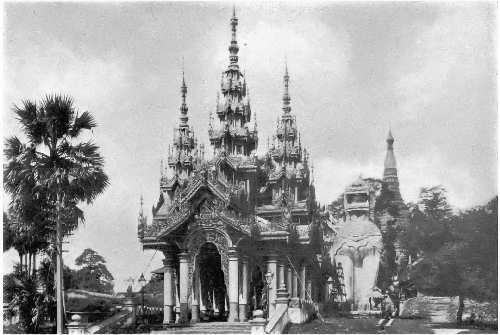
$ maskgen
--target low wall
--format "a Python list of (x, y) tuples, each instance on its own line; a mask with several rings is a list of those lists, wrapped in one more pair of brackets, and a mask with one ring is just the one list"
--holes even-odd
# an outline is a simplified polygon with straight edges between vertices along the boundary
[(265, 334), (282, 334), (287, 327), (290, 322), (288, 311), (288, 305), (277, 305), (276, 309), (274, 313), (270, 319), (265, 328)]
[(302, 324), (309, 321), (313, 318), (315, 313), (315, 309), (313, 303), (311, 302), (307, 302), (303, 301), (300, 305), (296, 307), (292, 307), (288, 308), (288, 313), (290, 321), (293, 324)]
[(127, 323), (128, 319), (133, 313), (130, 311), (125, 310), (120, 312), (109, 318), (103, 321), (93, 325), (87, 328), (86, 333), (93, 334), (100, 334), (109, 333), (111, 329), (113, 329), (119, 324)]
[[(400, 318), (424, 318), (434, 323), (452, 323), (456, 322), (456, 314), (458, 310), (458, 297), (437, 297), (421, 295), (417, 297), (409, 299), (402, 303), (400, 313)], [(464, 304), (464, 309), (463, 320), (466, 321), (474, 313), (476, 320), (479, 319), (483, 320), (485, 324), (497, 324), (498, 314), (498, 307), (497, 302), (485, 303), (480, 303), (469, 299), (465, 299)]]
[(71, 318), (71, 322), (67, 324), (68, 334), (85, 334), (108, 333), (121, 328), (127, 327), (134, 324), (136, 320), (136, 308), (133, 299), (129, 298), (124, 301), (125, 305), (124, 309), (110, 317), (102, 321), (94, 323), (86, 323), (79, 314), (73, 314)]

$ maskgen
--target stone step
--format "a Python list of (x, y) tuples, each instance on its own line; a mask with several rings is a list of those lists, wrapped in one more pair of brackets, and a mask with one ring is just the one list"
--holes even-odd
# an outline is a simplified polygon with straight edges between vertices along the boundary
[(168, 327), (152, 331), (152, 333), (161, 334), (159, 333), (170, 334), (237, 334), (250, 334), (251, 330), (251, 325), (247, 322), (203, 322), (181, 327)]

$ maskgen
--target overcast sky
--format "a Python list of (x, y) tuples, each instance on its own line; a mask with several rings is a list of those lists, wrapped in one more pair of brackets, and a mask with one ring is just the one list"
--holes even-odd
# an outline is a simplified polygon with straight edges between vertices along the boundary
[[(450, 202), (459, 209), (483, 203), (497, 193), (496, 3), (492, 2), (460, 3), (355, 3), (277, 3), (237, 3), (240, 66), (245, 71), (250, 89), (252, 111), (257, 114), (261, 153), (265, 148), (266, 138), (272, 135), (276, 118), (281, 113), (282, 81), (285, 55), (288, 60), (292, 112), (296, 114), (304, 145), (310, 150), (315, 169), (317, 197), (322, 204), (332, 201), (359, 175), (381, 178), (385, 151), (385, 140), (389, 125), (393, 132), (402, 193), (406, 201), (415, 201), (421, 186), (441, 184), (448, 189)], [(182, 60), (184, 56), (190, 122), (201, 142), (208, 144), (207, 128), (209, 111), (214, 110), (221, 73), (228, 64), (229, 24), (232, 3), (12, 3), (5, 5), (4, 36), (4, 99), (2, 116), (4, 136), (20, 133), (10, 107), (26, 98), (38, 100), (47, 92), (71, 93), (80, 111), (89, 110), (100, 123), (91, 136), (102, 149), (112, 186), (90, 206), (85, 208), (86, 221), (70, 239), (64, 261), (72, 267), (75, 258), (88, 246), (106, 257), (118, 289), (123, 289), (127, 276), (138, 277), (161, 265), (161, 258), (152, 251), (143, 252), (137, 238), (137, 217), (140, 195), (143, 194), (148, 215), (159, 194), (160, 159), (164, 158), (172, 137), (172, 129), (178, 120)], [(17, 256), (12, 250), (4, 256), (4, 269), (8, 270)]]

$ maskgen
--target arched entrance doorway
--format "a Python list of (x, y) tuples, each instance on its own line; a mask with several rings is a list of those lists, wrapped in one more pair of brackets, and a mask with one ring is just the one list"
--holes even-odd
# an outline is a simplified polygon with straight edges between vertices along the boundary
[(200, 305), (200, 316), (203, 321), (226, 321), (228, 314), (228, 296), (224, 278), (224, 273), (222, 267), (221, 256), (215, 244), (206, 241), (200, 248), (196, 259), (199, 278), (201, 304)]
[(250, 286), (251, 293), (250, 306), (250, 310), (253, 311), (259, 309), (263, 310), (267, 308), (267, 306), (264, 306), (266, 297), (265, 282), (264, 277), (265, 273), (261, 269), (259, 266), (255, 266), (251, 271)]

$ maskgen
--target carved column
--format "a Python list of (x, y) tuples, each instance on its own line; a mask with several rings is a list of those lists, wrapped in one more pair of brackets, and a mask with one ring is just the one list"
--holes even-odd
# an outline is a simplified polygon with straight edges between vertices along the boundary
[(242, 269), (241, 273), (242, 289), (242, 293), (240, 297), (239, 306), (239, 318), (241, 322), (245, 322), (248, 321), (247, 312), (248, 314), (248, 282), (249, 278), (248, 273), (248, 257), (243, 255), (242, 260)]
[(292, 297), (294, 298), (298, 298), (298, 279), (297, 274), (296, 272), (292, 270)]
[(302, 264), (300, 268), (300, 298), (303, 302), (306, 298), (306, 265), (304, 264)]
[(179, 323), (181, 321), (180, 318), (180, 294), (179, 285), (180, 287), (179, 280), (179, 272), (176, 270), (175, 274), (175, 278), (174, 283), (175, 283), (174, 287), (175, 293), (175, 323)]
[(287, 272), (286, 270), (287, 276), (287, 282), (286, 286), (290, 297), (293, 297), (292, 292), (292, 274), (293, 270), (291, 266), (288, 263), (287, 268)]
[(233, 322), (239, 322), (238, 307), (238, 298), (239, 294), (238, 289), (239, 275), (239, 271), (238, 267), (239, 259), (237, 251), (233, 248), (231, 248), (228, 253), (229, 269), (229, 317), (228, 321)]
[(286, 277), (285, 273), (286, 265), (285, 261), (282, 259), (279, 264), (279, 288), (281, 288), (285, 289), (286, 287)]
[(180, 295), (180, 323), (188, 322), (188, 300), (189, 284), (190, 286), (189, 279), (189, 264), (190, 258), (188, 253), (184, 252), (179, 254), (179, 273)]
[(163, 259), (164, 269), (164, 312), (163, 323), (166, 324), (175, 322), (175, 300), (176, 290), (174, 280), (174, 272), (173, 255), (167, 254), (164, 260)]
[[(313, 299), (312, 288), (312, 283), (311, 279), (307, 279), (309, 280), (306, 280), (306, 298), (311, 300), (312, 301), (313, 301), (317, 299)], [(314, 301), (316, 302), (318, 301)]]
[(191, 315), (191, 323), (195, 323), (200, 321), (200, 302), (199, 297), (200, 299), (199, 288), (199, 269), (197, 269), (193, 275), (192, 290), (192, 294)]
[(267, 262), (267, 271), (273, 275), (272, 277), (271, 284), (269, 287), (269, 295), (268, 299), (269, 303), (269, 317), (274, 313), (276, 305), (276, 294), (278, 287), (278, 267), (277, 269), (278, 256), (275, 254), (269, 254)]

